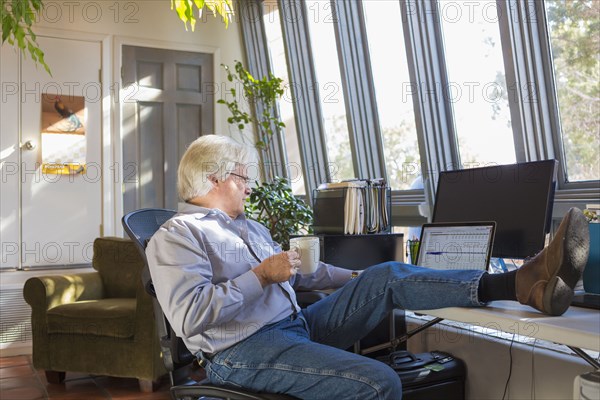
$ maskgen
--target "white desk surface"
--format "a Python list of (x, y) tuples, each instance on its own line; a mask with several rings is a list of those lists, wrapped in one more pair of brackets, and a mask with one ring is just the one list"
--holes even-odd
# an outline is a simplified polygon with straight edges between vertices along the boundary
[(462, 308), (454, 307), (435, 310), (425, 310), (416, 312), (455, 321), (461, 322), (529, 337), (546, 340), (557, 343), (594, 351), (600, 351), (600, 311), (572, 306), (560, 317), (547, 316), (528, 306), (522, 305), (515, 301), (497, 301), (489, 303), (486, 307), (476, 308)]

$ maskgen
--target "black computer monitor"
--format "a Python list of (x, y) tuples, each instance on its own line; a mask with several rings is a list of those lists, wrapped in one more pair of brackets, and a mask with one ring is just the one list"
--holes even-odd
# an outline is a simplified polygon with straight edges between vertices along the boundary
[(321, 238), (321, 261), (348, 269), (357, 270), (361, 270), (369, 266), (389, 261), (404, 261), (404, 238), (403, 234), (376, 234), (354, 235), (329, 235), (319, 235)]
[(492, 257), (523, 259), (534, 255), (544, 248), (546, 234), (550, 231), (556, 176), (556, 160), (541, 161), (441, 172), (439, 177), (433, 217), (433, 222), (495, 221), (497, 225)]

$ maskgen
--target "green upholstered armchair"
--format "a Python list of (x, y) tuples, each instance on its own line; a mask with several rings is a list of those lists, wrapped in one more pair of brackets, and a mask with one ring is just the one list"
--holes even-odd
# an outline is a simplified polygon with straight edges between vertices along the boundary
[(28, 279), (24, 287), (24, 298), (32, 309), (33, 353), (34, 367), (45, 370), (48, 381), (54, 383), (62, 382), (67, 371), (119, 377), (133, 377), (139, 379), (141, 391), (151, 391), (158, 377), (166, 373), (162, 360), (154, 321), (152, 300), (145, 290), (140, 276), (144, 263), (133, 242), (128, 239), (106, 237), (96, 239), (93, 248), (93, 267), (95, 272), (68, 275), (42, 276)]

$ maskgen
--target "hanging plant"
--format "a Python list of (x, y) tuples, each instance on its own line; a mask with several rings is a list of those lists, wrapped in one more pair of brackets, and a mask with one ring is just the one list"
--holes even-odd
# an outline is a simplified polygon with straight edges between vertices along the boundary
[[(222, 18), (226, 28), (228, 27), (230, 17), (233, 16), (233, 8), (231, 0), (171, 0), (171, 9), (176, 11), (179, 17), (184, 24), (187, 32), (188, 28), (188, 23), (192, 31), (194, 31), (197, 19), (203, 18), (202, 17), (204, 7), (210, 10), (215, 16), (220, 15)], [(198, 17), (196, 19), (196, 13)]]
[(51, 71), (44, 59), (44, 52), (38, 47), (37, 38), (31, 27), (35, 21), (37, 16), (41, 11), (43, 7), (42, 0), (2, 0), (2, 7), (0, 10), (0, 20), (2, 24), (2, 46), (6, 42), (21, 49), (25, 55), (27, 52), (36, 64), (40, 63), (51, 76)]

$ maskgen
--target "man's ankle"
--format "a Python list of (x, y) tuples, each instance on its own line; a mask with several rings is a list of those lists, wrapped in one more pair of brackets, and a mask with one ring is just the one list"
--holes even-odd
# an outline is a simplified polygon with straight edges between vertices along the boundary
[(486, 303), (490, 301), (501, 300), (517, 300), (516, 293), (516, 270), (506, 273), (494, 274), (484, 273), (479, 281), (478, 292), (478, 298), (480, 302)]

